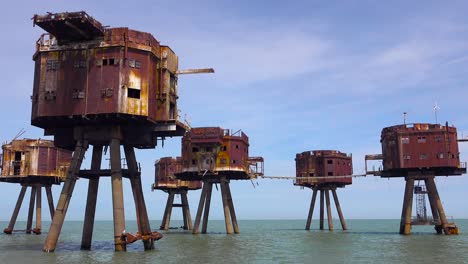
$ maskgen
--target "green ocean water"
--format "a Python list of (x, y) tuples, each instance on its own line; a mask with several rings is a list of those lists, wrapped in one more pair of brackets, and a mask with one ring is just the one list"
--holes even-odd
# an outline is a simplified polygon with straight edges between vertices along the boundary
[[(99, 221), (95, 223), (93, 247), (91, 251), (80, 251), (82, 221), (67, 221), (63, 227), (56, 253), (45, 253), (41, 250), (46, 235), (27, 235), (22, 232), (11, 235), (0, 234), (0, 263), (129, 263), (468, 263), (468, 220), (455, 220), (462, 234), (456, 236), (435, 235), (432, 225), (414, 227), (412, 236), (403, 236), (398, 234), (399, 220), (347, 220), (349, 231), (338, 230), (339, 222), (334, 223), (336, 230), (332, 232), (318, 230), (318, 221), (313, 221), (313, 231), (304, 231), (305, 220), (240, 220), (239, 224), (241, 233), (236, 235), (225, 235), (224, 221), (214, 220), (209, 222), (208, 234), (192, 235), (189, 231), (175, 230), (163, 232), (164, 237), (156, 243), (156, 250), (144, 252), (140, 241), (128, 246), (128, 252), (114, 252), (112, 242), (113, 232), (112, 221)], [(127, 221), (127, 231), (131, 232), (136, 229), (135, 221)], [(159, 227), (160, 221), (151, 221), (152, 229)], [(171, 227), (181, 226), (181, 221), (171, 221)], [(16, 228), (24, 228), (24, 222), (18, 222)], [(6, 226), (7, 222), (0, 222), (1, 227)], [(48, 229), (47, 221), (44, 225), (44, 231)]]

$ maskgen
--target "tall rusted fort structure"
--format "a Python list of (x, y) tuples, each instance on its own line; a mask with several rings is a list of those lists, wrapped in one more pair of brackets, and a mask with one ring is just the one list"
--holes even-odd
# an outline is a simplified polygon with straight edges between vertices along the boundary
[(239, 130), (233, 133), (228, 129), (223, 129), (219, 127), (202, 127), (200, 128), (193, 128), (185, 134), (182, 140), (182, 168), (181, 172), (175, 174), (177, 178), (186, 181), (203, 181), (203, 187), (193, 229), (194, 234), (198, 234), (203, 212), (203, 218), (202, 233), (206, 233), (210, 208), (211, 196), (214, 184), (220, 184), (225, 219), (226, 231), (229, 235), (233, 232), (238, 233), (239, 229), (235, 212), (234, 205), (229, 185), (231, 180), (247, 180), (254, 179), (258, 176), (263, 175), (263, 157), (249, 157), (249, 140), (246, 134)]
[[(64, 179), (69, 167), (72, 155), (71, 151), (56, 148), (51, 140), (35, 139), (22, 139), (20, 140), (14, 140), (9, 143), (2, 146), (3, 153), (2, 156), (0, 181), (10, 183), (20, 184), (22, 187), (8, 227), (3, 230), (5, 234), (11, 234), (14, 230), (15, 224), (25, 195), (28, 188), (31, 188), (27, 223), (25, 231), (27, 233), (41, 234), (42, 230), (42, 188), (45, 188), (51, 218), (53, 218), (55, 211), (51, 189), (52, 185), (59, 185)], [(34, 209), (36, 209), (36, 227), (32, 228)]]
[[(180, 180), (175, 177), (175, 174), (182, 172), (182, 158), (178, 157), (174, 158), (170, 157), (165, 157), (155, 161), (155, 182), (152, 186), (152, 190), (161, 190), (168, 193), (168, 197), (163, 217), (162, 223), (160, 227), (161, 230), (168, 230), (170, 226), (170, 221), (173, 207), (181, 207), (183, 215), (183, 230), (192, 230), (192, 222), (187, 195), (188, 191), (193, 190), (197, 190), (202, 188), (202, 181), (186, 181)], [(174, 199), (176, 195), (180, 195), (181, 203), (179, 204), (174, 203)]]
[[(458, 234), (458, 229), (454, 223), (449, 223), (442, 205), (437, 189), (436, 184), (434, 180), (436, 176), (452, 176), (466, 174), (466, 163), (460, 163), (456, 128), (448, 125), (418, 123), (416, 124), (406, 124), (387, 127), (382, 130), (381, 136), (382, 154), (372, 155), (366, 155), (366, 173), (386, 178), (399, 177), (404, 177), (406, 181), (400, 227), (400, 234), (405, 234), (407, 235), (411, 233), (412, 216), (413, 192), (415, 181), (424, 181), (427, 188), (426, 192), (428, 196), (436, 231), (440, 234), (443, 233), (447, 235), (454, 234)], [(368, 171), (367, 165), (368, 160), (382, 160), (383, 167), (375, 170)]]
[(310, 188), (313, 192), (308, 216), (305, 229), (310, 230), (312, 218), (318, 192), (320, 192), (320, 230), (324, 230), (324, 202), (326, 202), (328, 225), (329, 230), (334, 230), (329, 193), (331, 191), (343, 230), (347, 229), (345, 221), (336, 191), (337, 188), (343, 188), (347, 185), (352, 184), (352, 156), (335, 150), (317, 150), (315, 151), (307, 151), (296, 155), (296, 178), (294, 185)]
[[(213, 69), (178, 71), (178, 56), (167, 46), (162, 46), (151, 34), (127, 28), (108, 28), (84, 12), (68, 12), (33, 16), (33, 23), (48, 32), (40, 37), (36, 44), (36, 51), (33, 57), (35, 66), (31, 124), (44, 129), (46, 135), (53, 135), (55, 146), (67, 149), (74, 150), (72, 160), (44, 246), (44, 251), (54, 251), (74, 188), (77, 177), (89, 178), (89, 185), (82, 241), (82, 249), (89, 249), (91, 245), (95, 209), (100, 176), (111, 176), (115, 247), (115, 251), (126, 251), (126, 244), (142, 238), (145, 249), (153, 249), (155, 239), (160, 239), (160, 234), (151, 231), (141, 184), (140, 173), (135, 155), (134, 148), (147, 149), (155, 148), (158, 139), (175, 136), (182, 136), (187, 127), (178, 120), (177, 99), (177, 76), (182, 73), (212, 72)], [(124, 177), (130, 180), (136, 209), (138, 228), (137, 237), (126, 233), (122, 181)], [(79, 171), (88, 145), (94, 145), (90, 171)], [(102, 151), (110, 147), (111, 170), (101, 170)], [(122, 170), (120, 147), (123, 146), (128, 169)]]

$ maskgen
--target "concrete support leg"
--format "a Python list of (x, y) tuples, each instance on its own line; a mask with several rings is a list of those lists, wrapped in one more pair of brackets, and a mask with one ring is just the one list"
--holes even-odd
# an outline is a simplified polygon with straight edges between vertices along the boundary
[(327, 188), (325, 191), (326, 202), (327, 210), (327, 217), (329, 230), (332, 231), (334, 229), (333, 225), (333, 221), (331, 209), (330, 199), (329, 195), (329, 191)]
[(324, 190), (320, 190), (320, 230), (323, 230), (324, 228)]
[[(130, 180), (132, 188), (135, 204), (137, 216), (138, 229), (141, 234), (151, 234), (151, 229), (147, 212), (143, 191), (140, 172), (138, 170), (138, 165), (135, 154), (134, 148), (130, 146), (124, 146), (124, 150), (127, 162), (127, 165), (131, 175)], [(150, 250), (154, 249), (154, 239), (149, 239), (147, 240), (143, 240), (144, 248), (146, 250)]]
[(27, 189), (27, 186), (22, 186), (18, 199), (16, 203), (15, 208), (14, 210), (8, 226), (8, 227), (4, 229), (4, 233), (6, 234), (10, 234), (13, 232), (14, 228), (17, 218), (18, 215)]
[[(87, 200), (85, 212), (84, 222), (82, 235), (81, 248), (83, 250), (87, 250), (91, 249), (91, 247), (93, 232), (95, 216), (97, 197), (98, 193), (99, 181), (99, 176), (96, 175), (89, 179), (88, 188)], [(94, 145), (93, 150), (91, 164), (91, 171), (99, 171), (101, 167), (102, 155), (103, 150), (103, 146), (98, 145)]]
[(225, 188), (227, 195), (227, 199), (230, 211), (231, 218), (233, 226), (234, 232), (234, 233), (238, 234), (239, 233), (239, 229), (236, 215), (234, 205), (230, 188), (229, 182), (225, 182)]
[(232, 234), (233, 230), (232, 229), (232, 224), (229, 207), (227, 196), (226, 185), (226, 179), (222, 179), (221, 182), (220, 186), (221, 188), (222, 199), (224, 212), (225, 221), (226, 231), (227, 234)]
[(343, 214), (341, 208), (338, 197), (336, 193), (336, 188), (333, 189), (332, 190), (331, 189), (334, 200), (337, 211), (338, 214), (340, 219), (341, 225), (343, 230), (347, 230), (347, 228)]
[(190, 209), (187, 196), (187, 191), (185, 191), (181, 193), (181, 198), (184, 221), (184, 229), (187, 230), (192, 230), (192, 221), (190, 211)]
[(433, 176), (432, 178), (428, 178), (426, 181), (426, 185), (428, 190), (428, 194), (433, 197), (432, 198), (435, 202), (439, 215), (442, 229), (446, 235), (450, 235), (450, 233), (448, 229), (448, 222), (442, 205), (441, 200), (438, 193), (435, 182)]
[(161, 229), (164, 230), (169, 230), (171, 216), (174, 200), (174, 196), (175, 196), (174, 192), (170, 191), (168, 193), (168, 198), (166, 206), (165, 213), (163, 221), (163, 225), (164, 224)]
[[(441, 229), (442, 224), (439, 214), (435, 198), (434, 197), (429, 191), (429, 188), (427, 188), (428, 190), (428, 196), (429, 202), (431, 209), (432, 214), (435, 226), (435, 229), (438, 234), (442, 234), (442, 227)], [(425, 185), (428, 186), (427, 179), (425, 179)]]
[(51, 188), (51, 186), (47, 186), (45, 187), (47, 199), (48, 201), (49, 210), (51, 218), (52, 220), (54, 215), (55, 210), (54, 206), (52, 193)]
[(208, 220), (209, 216), (211, 200), (212, 195), (213, 183), (209, 182), (211, 183), (207, 183), (207, 187), (206, 194), (203, 218), (202, 228), (202, 232), (204, 235), (207, 231)]
[(118, 131), (114, 131), (114, 133), (112, 140), (111, 138), (110, 147), (111, 173), (112, 196), (113, 208), (114, 231), (115, 251), (126, 251), (126, 246), (125, 242), (121, 238), (122, 233), (125, 229), (125, 221), (124, 202), (123, 195), (122, 172), (121, 163), (120, 142), (120, 138), (116, 135)]
[(405, 191), (403, 202), (402, 215), (400, 226), (400, 234), (410, 235), (411, 231), (411, 221), (412, 209), (413, 197), (414, 183), (414, 179), (412, 178), (407, 178), (406, 180)]
[(64, 183), (63, 187), (54, 215), (44, 246), (43, 250), (46, 252), (52, 252), (55, 250), (56, 246), (63, 223), (74, 188), (76, 181), (76, 176), (79, 172), (84, 155), (88, 146), (88, 142), (80, 139), (77, 143), (70, 166), (65, 183)]
[(35, 234), (41, 234), (42, 226), (42, 187), (41, 185), (37, 185), (36, 190), (36, 228), (32, 229)]
[(32, 186), (31, 189), (31, 193), (29, 207), (28, 216), (27, 220), (26, 233), (30, 234), (32, 230), (32, 226), (34, 210), (35, 201), (36, 191), (36, 186)]
[(313, 213), (316, 200), (317, 194), (317, 189), (313, 188), (313, 193), (310, 205), (308, 216), (306, 224), (305, 230), (310, 230), (310, 228), (312, 220)]
[(206, 194), (208, 186), (209, 185), (212, 183), (204, 182), (203, 185), (202, 192), (200, 198), (199, 205), (198, 207), (194, 225), (192, 233), (194, 234), (198, 234), (199, 230), (200, 220), (201, 222), (201, 217), (203, 210), (205, 202)]

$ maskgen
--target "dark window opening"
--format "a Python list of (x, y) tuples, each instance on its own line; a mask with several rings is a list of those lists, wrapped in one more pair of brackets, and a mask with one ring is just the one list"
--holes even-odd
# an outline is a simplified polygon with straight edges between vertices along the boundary
[(227, 146), (223, 146), (222, 149), (222, 151), (227, 151)]
[(237, 145), (235, 145), (235, 148), (238, 149), (240, 147)]
[(115, 63), (115, 59), (114, 58), (110, 58), (109, 61), (109, 65), (114, 65)]
[(196, 160), (194, 159), (192, 159), (192, 165), (196, 165)]
[(333, 176), (333, 172), (328, 172), (328, 176)]
[(199, 152), (199, 149), (197, 147), (193, 147), (192, 150), (193, 153)]
[(314, 173), (309, 173), (309, 176), (314, 176)]
[(333, 164), (333, 160), (327, 160), (327, 164)]
[(15, 161), (21, 161), (21, 156), (22, 156), (21, 152), (15, 152)]
[(127, 90), (128, 94), (127, 95), (129, 98), (140, 99), (140, 91), (139, 89), (129, 88)]
[(206, 150), (206, 152), (212, 152), (212, 148), (211, 147), (207, 147)]
[(236, 164), (236, 160), (232, 160), (232, 163), (235, 164)]
[(102, 64), (103, 66), (107, 66), (108, 64), (108, 60), (106, 59), (102, 59)]

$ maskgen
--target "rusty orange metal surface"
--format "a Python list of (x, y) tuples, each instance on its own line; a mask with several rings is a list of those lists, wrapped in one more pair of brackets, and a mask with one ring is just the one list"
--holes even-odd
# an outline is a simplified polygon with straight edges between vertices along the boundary
[(36, 43), (36, 51), (33, 57), (35, 63), (34, 86), (32, 98), (32, 108), (31, 123), (46, 130), (46, 135), (56, 135), (56, 145), (70, 149), (74, 142), (67, 142), (66, 138), (73, 138), (73, 130), (69, 127), (102, 124), (120, 124), (125, 133), (135, 135), (131, 142), (125, 143), (139, 148), (151, 148), (155, 146), (157, 137), (182, 136), (188, 127), (179, 120), (177, 104), (178, 57), (168, 46), (162, 46), (152, 34), (127, 28), (103, 28), (101, 23), (84, 12), (67, 12), (56, 14), (36, 15), (32, 18), (34, 23), (48, 32), (42, 35)]
[(235, 179), (252, 179), (263, 174), (263, 157), (249, 157), (249, 139), (246, 134), (239, 130), (233, 133), (228, 129), (223, 129), (219, 127), (203, 127), (201, 128), (193, 128), (185, 134), (182, 140), (182, 171), (176, 174), (177, 177), (202, 178), (208, 175), (215, 177), (222, 175)]
[(43, 180), (50, 178), (54, 181), (62, 181), (65, 177), (71, 162), (72, 152), (67, 150), (56, 148), (51, 140), (35, 139), (22, 139), (20, 140), (14, 140), (11, 142), (2, 146), (3, 153), (2, 156), (2, 168), (0, 180), (11, 182), (23, 182), (26, 178), (39, 177)]
[[(341, 186), (352, 184), (352, 177), (340, 178), (335, 178), (332, 176), (345, 176), (353, 174), (352, 160), (352, 156), (335, 150), (317, 150), (313, 151), (308, 151), (300, 153), (296, 155), (296, 175), (297, 179), (294, 184), (301, 186), (316, 186), (326, 184), (331, 184)], [(311, 179), (311, 177), (322, 177), (318, 179)], [(307, 177), (307, 179), (298, 179), (302, 177)], [(329, 175), (330, 179), (325, 178)]]
[(182, 170), (182, 158), (180, 157), (175, 158), (169, 157), (164, 157), (155, 162), (155, 182), (152, 188), (155, 189), (165, 190), (170, 189), (175, 189), (196, 190), (202, 188), (202, 181), (185, 181), (177, 179), (175, 176), (176, 173), (180, 173)]

